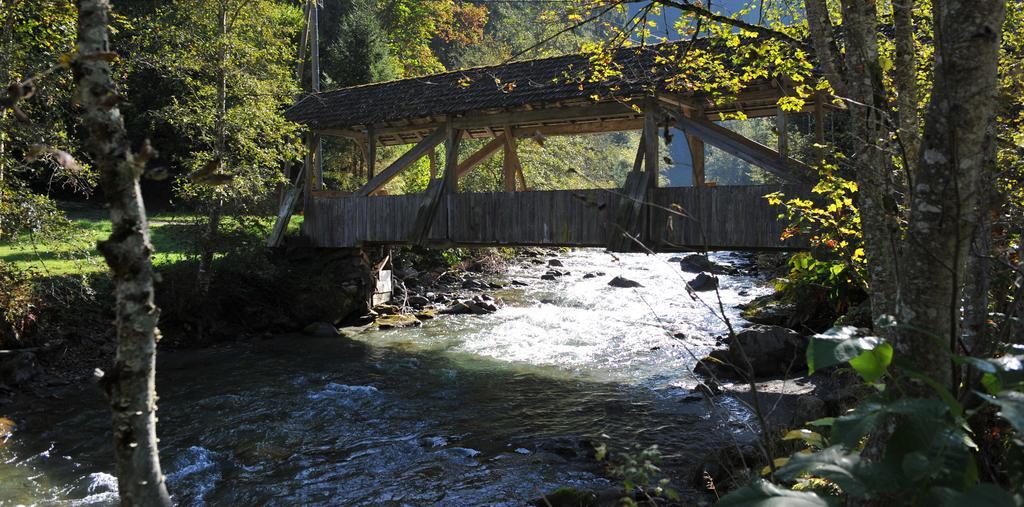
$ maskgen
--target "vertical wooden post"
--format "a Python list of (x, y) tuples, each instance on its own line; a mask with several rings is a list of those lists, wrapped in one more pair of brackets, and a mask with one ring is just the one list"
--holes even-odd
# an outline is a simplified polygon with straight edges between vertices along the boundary
[(437, 151), (436, 146), (431, 148), (429, 155), (429, 180), (433, 181), (432, 180), (436, 178), (437, 168)]
[(644, 126), (642, 134), (642, 142), (644, 153), (644, 159), (645, 171), (649, 172), (648, 187), (653, 188), (658, 186), (659, 171), (660, 167), (658, 133), (658, 114), (660, 107), (657, 100), (650, 96), (645, 102), (644, 109)]
[(367, 148), (366, 152), (367, 182), (369, 182), (375, 175), (375, 169), (377, 154), (377, 143), (375, 129), (371, 124), (367, 129)]
[(825, 99), (824, 94), (819, 93), (815, 95), (814, 112), (814, 117), (816, 140), (816, 144), (825, 144), (824, 115), (824, 103)]
[(784, 158), (788, 157), (788, 145), (787, 122), (788, 121), (786, 113), (780, 108), (778, 108), (776, 118), (776, 126), (778, 141), (778, 152), (780, 157)]
[[(705, 144), (702, 138), (687, 134), (686, 137), (691, 156), (692, 166), (692, 183), (694, 187), (702, 187), (706, 185), (705, 166)], [(702, 106), (690, 114), (702, 121), (707, 119)]]
[[(314, 93), (320, 92), (320, 75), (318, 21), (319, 0), (311, 0), (310, 25), (310, 48), (312, 81), (311, 86)], [(309, 178), (313, 183), (314, 188), (319, 189), (322, 182), (322, 149), (320, 135), (315, 132), (312, 136), (312, 148), (315, 153), (313, 160), (314, 164), (308, 174)]]
[(695, 136), (687, 135), (686, 137), (691, 155), (692, 165), (692, 178), (693, 186), (698, 187), (702, 187), (706, 185), (705, 168), (705, 146), (703, 140)]
[(517, 148), (517, 142), (514, 133), (510, 127), (506, 125), (504, 129), (505, 142), (503, 154), (503, 172), (504, 190), (507, 192), (514, 192), (517, 188), (517, 173), (518, 157), (516, 152)]
[(457, 175), (459, 158), (458, 153), (462, 135), (462, 131), (455, 128), (449, 118), (446, 127), (447, 135), (445, 144), (446, 158), (443, 179), (444, 193), (454, 193), (458, 191), (458, 179)]

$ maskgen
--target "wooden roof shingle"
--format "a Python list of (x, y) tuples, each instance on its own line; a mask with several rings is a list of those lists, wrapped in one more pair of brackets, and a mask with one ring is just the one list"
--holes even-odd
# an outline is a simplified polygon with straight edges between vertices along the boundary
[(670, 42), (658, 45), (617, 49), (613, 58), (614, 64), (621, 72), (613, 81), (593, 82), (580, 76), (589, 76), (590, 62), (585, 54), (572, 54), (448, 72), (441, 74), (349, 87), (308, 95), (285, 112), (286, 119), (317, 129), (338, 129), (440, 116), (455, 116), (475, 111), (511, 108), (589, 98), (596, 93), (613, 93), (620, 98), (640, 95), (657, 87), (662, 81), (662, 72), (657, 71), (656, 56), (664, 51), (683, 47), (684, 42)]

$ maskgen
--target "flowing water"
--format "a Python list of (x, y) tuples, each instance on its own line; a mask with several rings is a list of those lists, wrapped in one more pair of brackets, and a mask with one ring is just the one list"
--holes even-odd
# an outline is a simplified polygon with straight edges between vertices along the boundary
[[(576, 251), (559, 256), (571, 274), (552, 282), (539, 279), (547, 267), (530, 264), (513, 267), (509, 276), (529, 285), (494, 291), (506, 304), (493, 315), (441, 317), (418, 328), (363, 332), (355, 342), (287, 335), (222, 349), (162, 353), (158, 368), (159, 416), (162, 462), (174, 500), (181, 505), (522, 505), (562, 485), (599, 489), (614, 486), (603, 466), (592, 461), (594, 443), (607, 442), (612, 449), (657, 443), (664, 457), (664, 468), (677, 487), (687, 489), (693, 468), (709, 450), (749, 439), (750, 414), (738, 402), (719, 397), (714, 406), (690, 390), (698, 381), (690, 372), (696, 359), (711, 349), (726, 326), (705, 305), (686, 294), (678, 264), (665, 262), (672, 256), (614, 255), (598, 251)], [(17, 429), (0, 446), (0, 505), (113, 505), (116, 501), (106, 403), (95, 387), (19, 408)], [(764, 292), (747, 276), (722, 277), (722, 298), (728, 315), (738, 320), (734, 305)], [(643, 288), (609, 288), (607, 281), (617, 274), (639, 282)], [(723, 263), (741, 262), (739, 255), (719, 254), (712, 257)], [(702, 295), (708, 304), (718, 307), (713, 291)], [(606, 274), (583, 280), (592, 271)]]

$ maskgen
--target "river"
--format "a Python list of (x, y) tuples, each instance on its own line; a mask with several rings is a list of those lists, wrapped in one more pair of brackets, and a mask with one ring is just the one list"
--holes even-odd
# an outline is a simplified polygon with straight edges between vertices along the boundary
[[(707, 451), (750, 439), (750, 413), (730, 397), (717, 397), (713, 404), (691, 390), (700, 381), (689, 371), (727, 329), (708, 307), (688, 296), (678, 264), (666, 262), (672, 255), (612, 254), (594, 250), (579, 250), (558, 255), (569, 275), (550, 282), (539, 278), (548, 267), (529, 263), (513, 265), (505, 278), (522, 280), (529, 285), (494, 291), (505, 303), (495, 314), (440, 317), (416, 328), (364, 332), (354, 341), (287, 335), (215, 349), (162, 352), (158, 365), (159, 420), (162, 462), (174, 500), (180, 505), (523, 505), (562, 485), (604, 490), (616, 484), (592, 458), (594, 444), (606, 442), (611, 449), (658, 444), (666, 474), (680, 490), (691, 489), (689, 474)], [(116, 505), (107, 405), (96, 387), (89, 386), (16, 408), (18, 427), (0, 446), (0, 505)], [(728, 315), (739, 321), (736, 305), (766, 292), (749, 276), (723, 276), (721, 294)], [(606, 282), (617, 274), (642, 283), (641, 288), (612, 288)], [(739, 255), (720, 253), (712, 258), (724, 264), (743, 262)], [(717, 307), (714, 291), (701, 294), (707, 304)], [(606, 274), (585, 280), (582, 275), (596, 272)]]

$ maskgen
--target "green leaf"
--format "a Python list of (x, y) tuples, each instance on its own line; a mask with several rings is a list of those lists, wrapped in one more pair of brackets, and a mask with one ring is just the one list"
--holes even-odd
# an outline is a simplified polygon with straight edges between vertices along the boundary
[(839, 504), (835, 498), (824, 498), (813, 492), (795, 491), (783, 488), (764, 480), (760, 480), (754, 483), (729, 493), (718, 502), (717, 507), (825, 507)]
[(847, 494), (858, 497), (867, 496), (869, 488), (859, 476), (861, 465), (861, 459), (859, 454), (849, 451), (843, 446), (833, 446), (820, 451), (808, 454), (794, 454), (786, 465), (777, 470), (777, 476), (787, 480), (794, 480), (805, 473), (816, 475), (835, 483)]
[[(807, 360), (810, 375), (817, 370), (848, 362), (857, 357), (864, 351), (875, 349), (881, 343), (881, 339), (876, 337), (858, 337), (858, 328), (851, 326), (837, 326), (823, 333), (814, 335), (810, 340), (807, 352)], [(891, 347), (888, 357), (891, 362)]]
[(849, 361), (852, 368), (867, 382), (872, 383), (876, 382), (885, 374), (887, 367), (891, 364), (893, 357), (893, 347), (887, 343), (883, 343), (871, 350), (866, 350), (856, 357)]
[(807, 422), (807, 424), (811, 426), (830, 427), (835, 423), (835, 417), (826, 417)]
[(821, 434), (816, 432), (804, 429), (797, 430), (790, 430), (783, 438), (783, 440), (802, 440), (809, 446), (819, 448), (824, 447), (824, 440)]
[(1019, 432), (1024, 432), (1024, 393), (1017, 391), (1004, 391), (995, 396), (987, 396), (988, 401), (999, 406), (1000, 410), (997, 414), (1006, 420)]
[(928, 457), (924, 452), (914, 451), (903, 456), (902, 463), (902, 471), (912, 480), (917, 481), (926, 478), (934, 471), (931, 462)]

